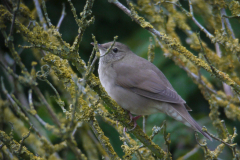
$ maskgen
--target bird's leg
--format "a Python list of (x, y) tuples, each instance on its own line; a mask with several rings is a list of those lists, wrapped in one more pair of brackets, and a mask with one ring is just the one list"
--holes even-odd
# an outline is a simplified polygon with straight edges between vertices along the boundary
[(135, 122), (137, 122), (135, 121), (141, 117), (143, 116), (141, 115), (140, 115), (133, 117), (131, 113), (129, 111), (130, 121), (128, 124), (132, 122), (132, 120)]
[(135, 121), (139, 119), (139, 118), (143, 116), (141, 115), (139, 115), (132, 118), (134, 121)]

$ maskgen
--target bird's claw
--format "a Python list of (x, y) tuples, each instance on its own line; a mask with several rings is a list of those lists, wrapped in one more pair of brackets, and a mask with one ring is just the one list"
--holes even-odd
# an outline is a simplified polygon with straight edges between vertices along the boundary
[(132, 129), (128, 129), (125, 127), (124, 127), (123, 132), (124, 136), (126, 132), (129, 132), (135, 129), (137, 125), (136, 121), (134, 121), (134, 127)]
[(128, 122), (129, 125), (132, 121), (133, 117), (131, 113), (129, 111), (130, 122)]
[(134, 127), (132, 129), (128, 130), (127, 131), (126, 127), (124, 127), (123, 132), (124, 135), (126, 131), (128, 132), (134, 130), (135, 129), (137, 125), (136, 120), (140, 118), (142, 115), (140, 115), (133, 117), (131, 113), (129, 111), (130, 121), (128, 124), (132, 122), (133, 119), (134, 123)]

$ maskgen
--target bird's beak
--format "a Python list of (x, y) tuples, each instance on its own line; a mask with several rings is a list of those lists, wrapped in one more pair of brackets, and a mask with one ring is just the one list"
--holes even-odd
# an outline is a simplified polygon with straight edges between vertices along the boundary
[[(98, 48), (100, 49), (104, 49), (102, 45), (100, 44), (98, 44)], [(89, 43), (94, 46), (94, 42)]]
[[(98, 44), (98, 48), (100, 52), (100, 54), (101, 56), (105, 54), (106, 50), (102, 45), (103, 44)], [(94, 46), (94, 42), (89, 43)]]

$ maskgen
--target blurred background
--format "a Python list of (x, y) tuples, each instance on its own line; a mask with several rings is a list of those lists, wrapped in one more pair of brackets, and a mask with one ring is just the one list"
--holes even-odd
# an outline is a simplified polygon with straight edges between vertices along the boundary
[[(96, 0), (92, 10), (95, 17), (95, 22), (86, 29), (80, 47), (79, 54), (87, 63), (93, 47), (89, 44), (92, 42), (92, 33), (96, 36), (97, 42), (102, 43), (112, 41), (114, 36), (118, 36), (118, 41), (128, 45), (133, 52), (147, 59), (147, 53), (149, 44), (150, 33), (142, 28), (133, 21), (122, 11), (115, 6), (107, 2), (107, 0)], [(187, 73), (180, 68), (170, 59), (164, 57), (162, 52), (159, 48), (155, 48), (155, 58), (153, 63), (164, 73), (175, 89), (188, 104), (192, 109), (193, 111), (190, 113), (199, 124), (206, 126), (211, 133), (216, 134), (215, 130), (212, 126), (211, 122), (208, 116), (209, 112), (209, 105), (200, 92), (198, 88), (187, 74)], [(171, 132), (171, 143), (170, 148), (174, 159), (185, 154), (194, 148), (197, 144), (193, 130), (163, 114), (155, 114), (147, 117), (146, 126), (146, 131), (148, 135), (151, 135), (153, 126), (160, 126), (164, 120), (167, 120), (167, 132)], [(53, 25), (57, 25), (59, 19), (62, 11), (62, 3), (65, 3), (67, 16), (64, 19), (60, 28), (60, 32), (64, 40), (72, 45), (78, 29), (68, 3), (66, 0), (46, 0), (47, 11)], [(118, 132), (112, 127), (107, 124), (98, 116), (98, 120), (106, 136), (109, 137), (114, 148), (118, 155), (122, 157), (124, 154), (121, 149), (122, 141), (120, 141)], [(31, 51), (32, 50), (24, 49), (21, 53), (22, 60), (29, 70), (31, 69), (31, 62), (36, 60)], [(235, 125), (240, 131), (240, 123), (229, 120), (225, 117), (221, 107), (220, 109), (220, 118), (226, 120), (226, 124), (231, 134)], [(82, 11), (85, 4), (85, 0), (72, 0), (78, 15)], [(0, 51), (1, 57), (6, 57), (6, 53), (10, 51), (5, 47), (3, 35), (0, 33)], [(203, 74), (215, 84), (216, 89), (222, 89), (222, 83), (209, 75), (205, 70), (201, 70)], [(239, 27), (239, 20), (234, 19), (230, 19), (230, 21), (237, 37), (238, 38), (240, 34), (238, 27)], [(22, 49), (17, 47), (19, 44), (24, 45), (28, 44), (22, 40), (21, 36), (14, 34), (14, 39), (16, 47), (16, 50), (20, 51)], [(164, 140), (162, 134), (158, 134), (153, 140), (158, 145), (165, 149)], [(182, 44), (189, 49), (189, 47), (186, 42), (186, 35), (180, 30), (176, 29), (176, 32), (182, 40)], [(226, 146), (224, 151), (219, 157), (223, 159), (231, 158), (231, 152)], [(197, 153), (190, 157), (190, 159), (204, 159), (202, 149), (198, 149)], [(39, 116), (43, 118), (46, 122), (52, 123), (50, 119), (46, 116), (45, 111), (40, 108), (38, 110)], [(50, 89), (46, 91), (47, 85), (43, 82), (39, 81), (40, 89), (44, 88), (43, 93), (49, 92), (50, 94), (54, 92)], [(204, 42), (208, 43), (212, 50), (215, 50), (209, 39), (201, 32), (201, 37)], [(22, 0), (31, 10), (35, 7), (33, 2), (28, 0)], [(209, 148), (215, 149), (219, 142), (212, 142), (208, 141)], [(189, 19), (189, 24), (192, 28), (192, 30), (197, 32), (200, 30)], [(52, 144), (59, 143), (60, 139), (50, 135)], [(201, 24), (206, 25), (200, 14), (195, 16)], [(187, 1), (180, 1), (185, 8), (189, 8)], [(69, 154), (65, 157), (70, 160), (74, 159), (74, 155)], [(7, 89), (11, 92), (11, 85), (5, 82)], [(79, 146), (81, 149), (81, 139), (76, 138)], [(0, 75), (5, 77), (3, 70), (0, 67)], [(142, 127), (142, 118), (136, 122)], [(93, 74), (98, 76), (97, 69), (97, 65)], [(17, 65), (16, 67), (16, 73), (21, 74)], [(240, 142), (240, 136), (237, 136), (236, 142)], [(38, 64), (35, 70), (40, 70), (40, 65)], [(4, 130), (10, 130), (6, 125)], [(126, 1), (123, 0), (122, 3), (126, 5)], [(56, 107), (60, 113), (60, 108)], [(16, 137), (14, 138), (18, 139), (21, 137)]]

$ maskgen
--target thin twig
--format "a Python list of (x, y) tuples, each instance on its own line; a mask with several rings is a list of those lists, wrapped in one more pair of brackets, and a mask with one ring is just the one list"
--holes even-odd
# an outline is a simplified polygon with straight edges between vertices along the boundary
[(1, 30), (1, 31), (3, 35), (3, 36), (8, 43), (7, 46), (9, 49), (11, 53), (14, 58), (15, 62), (19, 65), (23, 72), (25, 72), (25, 75), (28, 76), (29, 76), (28, 71), (27, 73), (27, 68), (25, 66), (22, 62), (20, 57), (17, 52), (16, 53), (15, 47), (13, 43), (13, 38), (9, 38), (7, 35), (6, 31), (2, 29)]
[(197, 142), (200, 146), (205, 148), (206, 150), (207, 148), (206, 149), (207, 145), (206, 140), (204, 140), (202, 144), (199, 142), (198, 132), (196, 130), (195, 132), (195, 137)]
[(41, 67), (41, 71), (38, 71), (36, 74), (36, 76), (39, 80), (44, 81), (53, 89), (56, 95), (57, 96), (56, 101), (61, 108), (64, 114), (65, 113), (67, 112), (65, 108), (64, 109), (65, 104), (64, 101), (62, 101), (59, 94), (57, 90), (52, 84), (52, 83), (47, 80), (47, 76), (48, 76), (50, 71), (50, 67), (48, 65), (44, 65)]
[(75, 53), (78, 52), (80, 43), (82, 39), (83, 34), (87, 26), (88, 26), (94, 22), (94, 17), (89, 18), (91, 19), (86, 19), (91, 16), (92, 11), (91, 11), (94, 1), (95, 0), (87, 0), (83, 10), (80, 15), (81, 17), (81, 19), (79, 19), (76, 13), (76, 10), (73, 5), (71, 1), (72, 0), (68, 0), (69, 4), (70, 4), (71, 10), (74, 16), (76, 22), (79, 28), (78, 30), (78, 34), (74, 41), (73, 45), (72, 46), (73, 50), (74, 48)]
[[(234, 96), (233, 95), (233, 94), (230, 86), (223, 82), (222, 81), (224, 91), (226, 95)], [(222, 57), (222, 54), (219, 43), (215, 43), (215, 48), (216, 52), (219, 57)]]
[(82, 122), (77, 122), (72, 132), (72, 134), (73, 138), (78, 128), (82, 126)]
[(48, 16), (47, 9), (46, 10), (45, 0), (42, 0), (42, 5), (44, 14), (46, 19), (49, 26), (50, 28), (52, 25), (52, 24)]
[(37, 112), (34, 107), (33, 105), (32, 96), (32, 89), (30, 89), (29, 92), (28, 96), (29, 104), (30, 108), (29, 113), (35, 117), (39, 122), (39, 123), (45, 127), (46, 127), (47, 123), (41, 119), (37, 113)]
[(58, 31), (63, 20), (66, 15), (65, 9), (65, 5), (66, 4), (62, 3), (63, 9), (62, 8), (62, 13), (57, 25), (57, 29)]
[(0, 151), (4, 146), (5, 144), (3, 142), (0, 146)]
[(207, 56), (206, 51), (205, 53), (205, 48), (203, 47), (202, 42), (200, 37), (200, 33), (198, 31), (197, 35), (201, 48), (202, 54), (203, 52), (204, 57), (206, 60), (206, 61), (210, 67), (213, 73), (216, 73), (215, 67), (213, 67), (210, 61)]
[(201, 30), (207, 35), (207, 37), (211, 38), (210, 39), (214, 37), (212, 34), (199, 23), (194, 16), (193, 11), (192, 4), (191, 0), (188, 0), (189, 4), (190, 14), (191, 12), (191, 17), (194, 22), (200, 29)]
[(207, 89), (209, 90), (207, 91), (213, 92), (211, 93), (217, 94), (217, 91), (216, 91), (205, 84), (201, 79), (202, 78), (198, 76), (200, 75), (197, 75), (190, 71), (187, 67), (183, 66), (180, 66), (183, 70), (187, 72), (190, 76), (198, 82), (199, 82)]
[(215, 43), (215, 49), (217, 54), (221, 59), (222, 55), (222, 51), (221, 51), (219, 43)]
[(226, 24), (228, 29), (230, 30), (232, 38), (235, 39), (235, 35), (229, 20), (226, 16), (226, 13), (225, 8), (222, 8), (220, 11), (222, 18), (222, 20), (223, 18)]
[[(154, 126), (152, 129), (152, 135), (150, 137), (151, 141), (163, 128), (163, 126), (159, 127), (158, 126)], [(163, 121), (163, 123), (164, 123), (164, 122)]]
[(68, 146), (72, 151), (75, 155), (77, 160), (83, 160), (87, 159), (85, 155), (86, 154), (83, 154), (81, 150), (76, 146), (76, 141), (70, 137), (66, 138), (66, 141)]
[(72, 4), (71, 0), (68, 0), (69, 4), (71, 8), (71, 10), (75, 19), (75, 21), (78, 25), (79, 28), (80, 26), (79, 19), (77, 13), (76, 14), (76, 9), (74, 7), (73, 2)]
[(115, 36), (114, 39), (113, 43), (111, 45), (107, 50), (104, 55), (99, 56), (101, 57), (104, 57), (105, 56), (110, 52), (116, 41), (118, 37), (119, 36)]
[(237, 145), (236, 143), (232, 144), (230, 144), (221, 139), (210, 133), (205, 129), (207, 128), (204, 128), (203, 131), (207, 133), (208, 133), (209, 136), (218, 141), (226, 145), (231, 148)]
[(14, 26), (16, 15), (19, 9), (20, 1), (21, 0), (18, 0), (17, 3), (17, 8), (13, 8), (13, 16), (11, 25), (9, 37), (13, 36), (12, 35)]
[(35, 110), (33, 105), (32, 98), (32, 90), (31, 88), (28, 92), (28, 97), (30, 109), (33, 111)]
[(98, 46), (98, 42), (97, 42), (95, 37), (92, 33), (92, 37), (94, 41), (93, 43), (90, 43), (94, 45), (93, 51), (94, 53), (94, 49), (96, 51), (95, 56), (92, 62), (90, 61), (92, 58), (93, 54), (91, 54), (88, 64), (88, 68), (86, 69), (87, 71), (87, 76), (85, 76), (84, 80), (86, 80), (91, 73), (92, 73), (94, 65), (99, 57), (100, 57), (99, 52)]
[(166, 121), (164, 121), (162, 127), (161, 127), (163, 130), (163, 132), (165, 143), (167, 146), (167, 152), (165, 153), (167, 153), (166, 157), (169, 159), (171, 159), (170, 146), (171, 141), (170, 138), (170, 133), (167, 133), (166, 130), (167, 128)]
[(8, 74), (12, 75), (12, 76), (17, 79), (20, 77), (18, 75), (14, 73), (12, 69), (10, 67), (6, 67), (4, 63), (0, 60), (0, 66), (1, 66), (6, 70)]
[[(87, 68), (90, 68), (91, 63), (95, 54), (95, 46), (92, 51), (89, 59), (87, 65), (88, 63)], [(91, 44), (92, 44), (92, 43), (91, 42)]]
[(87, 130), (87, 134), (88, 134), (90, 138), (91, 136), (91, 138), (94, 142), (95, 146), (96, 145), (98, 149), (101, 153), (105, 159), (106, 160), (110, 160), (110, 158), (106, 152), (101, 146), (101, 145), (97, 139), (94, 135), (90, 130)]
[[(226, 24), (228, 29), (230, 30), (232, 38), (235, 39), (235, 35), (230, 23), (228, 18), (224, 17), (226, 14), (225, 8), (222, 8), (220, 11), (222, 17), (221, 19), (222, 23), (222, 27), (224, 30), (225, 31), (226, 31), (224, 23), (224, 20)], [(223, 87), (224, 91), (226, 94), (227, 95), (233, 96), (233, 94), (230, 86), (223, 82)], [(215, 45), (216, 51), (219, 57), (223, 56), (221, 54), (221, 50), (219, 45)]]
[(183, 156), (177, 159), (178, 160), (185, 160), (192, 156), (193, 155), (199, 150), (200, 146), (198, 145), (196, 145), (191, 151), (187, 153)]
[(37, 11), (37, 13), (41, 23), (42, 23), (44, 30), (47, 30), (47, 26), (45, 22), (44, 16), (43, 16), (41, 8), (38, 0), (33, 0)]
[(143, 116), (143, 132), (146, 133), (146, 116)]
[(9, 122), (10, 126), (11, 126), (11, 130), (9, 134), (11, 140), (13, 140), (13, 132), (14, 128), (13, 123)]
[(3, 0), (1, 1), (5, 4), (4, 5), (8, 10), (8, 11), (12, 13), (12, 9), (11, 8), (8, 4), (7, 0)]
[(44, 103), (46, 107), (46, 108), (48, 111), (51, 117), (55, 123), (60, 129), (61, 125), (61, 124), (55, 113), (52, 109), (51, 106), (50, 106), (41, 92), (38, 87), (34, 86), (33, 89), (37, 95), (40, 101)]
[[(79, 93), (83, 90), (79, 89), (81, 90), (78, 90), (78, 81), (77, 77), (72, 77), (73, 82), (74, 80), (75, 88), (75, 96), (73, 109), (72, 114), (70, 125), (70, 129), (71, 128), (74, 122), (76, 109), (78, 105), (78, 101), (79, 95), (82, 93)], [(73, 132), (72, 134), (74, 134)]]
[(32, 126), (30, 126), (29, 131), (27, 135), (22, 137), (22, 140), (21, 140), (19, 149), (17, 154), (20, 155), (21, 153), (24, 141), (29, 137), (31, 132)]
[(39, 117), (40, 116), (36, 114), (35, 117), (41, 124), (42, 125), (45, 127), (46, 127), (47, 123)]

